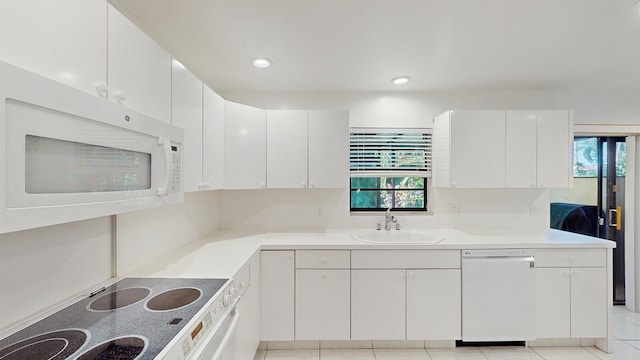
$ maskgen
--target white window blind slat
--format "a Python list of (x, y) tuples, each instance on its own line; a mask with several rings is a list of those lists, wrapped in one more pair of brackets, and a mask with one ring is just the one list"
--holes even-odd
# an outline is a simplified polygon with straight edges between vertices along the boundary
[(432, 129), (378, 129), (350, 128), (350, 177), (373, 177), (388, 176), (401, 177), (410, 176), (431, 177), (431, 156), (432, 148), (431, 144), (432, 136)]

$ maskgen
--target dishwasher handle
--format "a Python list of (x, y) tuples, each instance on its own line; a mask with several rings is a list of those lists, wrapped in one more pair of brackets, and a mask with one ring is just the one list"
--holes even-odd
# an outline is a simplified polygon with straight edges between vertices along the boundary
[(529, 268), (535, 268), (535, 258), (532, 254), (528, 256), (485, 256), (467, 257), (463, 257), (462, 262), (465, 263), (485, 263), (489, 262), (494, 263), (510, 263), (525, 262), (529, 263)]

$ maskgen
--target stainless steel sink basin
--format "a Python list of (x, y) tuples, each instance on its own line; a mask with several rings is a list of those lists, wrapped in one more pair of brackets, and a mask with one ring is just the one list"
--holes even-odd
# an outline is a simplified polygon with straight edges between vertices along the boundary
[(445, 240), (444, 234), (436, 230), (416, 230), (412, 229), (408, 230), (385, 230), (364, 229), (351, 232), (353, 238), (360, 241), (376, 244), (438, 244)]

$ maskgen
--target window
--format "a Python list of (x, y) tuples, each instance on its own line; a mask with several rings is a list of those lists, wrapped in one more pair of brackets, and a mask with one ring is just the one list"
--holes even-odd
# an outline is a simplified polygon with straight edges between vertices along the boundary
[[(576, 178), (591, 178), (598, 177), (598, 158), (599, 148), (598, 137), (578, 137), (574, 138), (573, 175)], [(626, 173), (626, 142), (616, 142), (615, 166), (616, 172), (616, 176), (621, 177), (625, 177)], [(606, 169), (608, 162), (608, 150), (607, 146), (602, 146), (601, 152), (603, 164), (603, 168)]]
[(406, 211), (427, 211), (431, 172), (431, 129), (374, 129), (352, 128), (350, 136), (350, 205), (351, 211), (384, 211), (388, 208)]

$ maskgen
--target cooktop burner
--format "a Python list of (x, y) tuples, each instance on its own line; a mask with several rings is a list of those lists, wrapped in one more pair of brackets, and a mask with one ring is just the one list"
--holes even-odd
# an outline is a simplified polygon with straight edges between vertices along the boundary
[(134, 359), (139, 360), (154, 359), (200, 310), (226, 283), (228, 279), (170, 279), (148, 278), (128, 278), (115, 283), (92, 297), (85, 298), (0, 341), (0, 360), (58, 360), (75, 359), (79, 360), (100, 359)]
[(146, 340), (140, 337), (132, 336), (110, 340), (96, 346), (80, 356), (77, 360), (131, 360), (136, 359), (139, 355), (143, 353), (146, 347)]
[(147, 288), (128, 288), (109, 293), (102, 296), (90, 303), (89, 308), (96, 311), (109, 311), (131, 305), (146, 298), (151, 292), (151, 290)]
[(65, 330), (55, 331), (32, 337), (18, 342), (0, 350), (0, 359), (5, 360), (43, 359), (54, 360), (58, 360), (65, 359), (75, 353), (84, 345), (87, 340), (88, 336), (86, 331), (74, 329), (67, 329)]
[(148, 301), (146, 305), (148, 309), (156, 311), (164, 311), (176, 309), (186, 306), (199, 299), (202, 293), (199, 289), (193, 288), (182, 288), (170, 290), (155, 296)]

